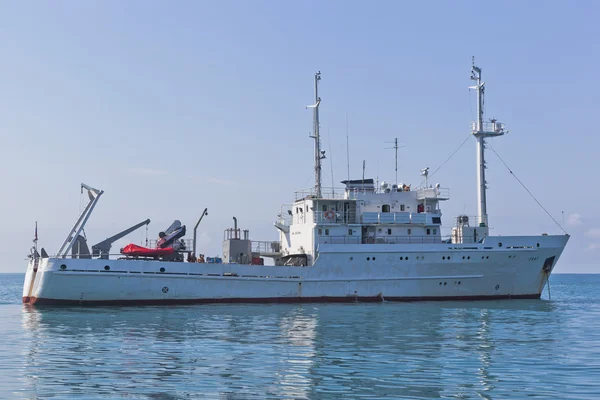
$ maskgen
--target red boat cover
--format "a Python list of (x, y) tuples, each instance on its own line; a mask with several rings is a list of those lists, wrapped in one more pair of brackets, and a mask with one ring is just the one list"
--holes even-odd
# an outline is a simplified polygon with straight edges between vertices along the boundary
[(174, 253), (174, 249), (172, 247), (151, 249), (140, 246), (133, 244), (129, 244), (122, 249), (121, 250), (121, 254), (128, 256), (140, 256), (153, 257), (157, 256), (168, 255)]

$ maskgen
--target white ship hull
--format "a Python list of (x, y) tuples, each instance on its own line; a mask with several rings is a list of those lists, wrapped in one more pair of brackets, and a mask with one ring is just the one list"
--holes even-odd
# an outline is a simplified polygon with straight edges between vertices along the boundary
[(264, 302), (424, 300), (519, 298), (539, 298), (544, 287), (570, 236), (544, 236), (487, 237), (481, 244), (425, 244), (407, 245), (375, 244), (353, 245), (320, 245), (318, 258), (313, 266), (297, 267), (150, 261), (58, 258), (43, 258), (30, 261), (23, 288), (23, 302), (29, 304), (155, 304), (221, 302)]

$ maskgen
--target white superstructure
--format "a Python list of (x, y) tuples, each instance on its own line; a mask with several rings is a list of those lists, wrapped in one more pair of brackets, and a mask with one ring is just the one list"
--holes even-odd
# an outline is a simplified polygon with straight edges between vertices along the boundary
[[(472, 79), (476, 81), (478, 120), (473, 123), (472, 132), (477, 142), (478, 217), (472, 218), (463, 215), (456, 217), (451, 236), (443, 238), (441, 204), (449, 198), (449, 190), (429, 183), (427, 168), (422, 170), (426, 185), (415, 189), (400, 182), (383, 182), (377, 187), (372, 179), (346, 180), (342, 189), (323, 188), (321, 184), (321, 162), (326, 153), (320, 149), (318, 84), (321, 78), (320, 71), (315, 76), (315, 99), (313, 129), (315, 168), (315, 187), (295, 193), (293, 204), (283, 207), (275, 225), (281, 239), (276, 242), (252, 242), (248, 231), (242, 231), (236, 226), (225, 231), (222, 259), (197, 260), (196, 256), (183, 239), (186, 227), (177, 221), (162, 233), (155, 249), (126, 248), (117, 259), (108, 257), (111, 243), (151, 221), (147, 220), (93, 246), (90, 253), (86, 240), (80, 233), (103, 192), (85, 185), (90, 201), (56, 255), (49, 257), (44, 250), (32, 252), (24, 283), (23, 302), (31, 304), (108, 304), (217, 302), (352, 301), (474, 299), (497, 298), (539, 298), (542, 291), (568, 240), (569, 235), (509, 236), (490, 236), (486, 203), (485, 160), (485, 138), (504, 135), (504, 125), (492, 120), (489, 124), (483, 121), (484, 84), (481, 80), (481, 69), (473, 65)], [(274, 266), (262, 265), (265, 257), (273, 259)]]

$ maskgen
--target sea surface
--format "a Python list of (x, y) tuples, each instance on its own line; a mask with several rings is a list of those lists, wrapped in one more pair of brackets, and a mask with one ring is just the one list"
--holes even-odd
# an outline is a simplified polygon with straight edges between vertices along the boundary
[(472, 399), (600, 399), (600, 275), (552, 275), (550, 301), (546, 290), (542, 300), (516, 300), (457, 302), (249, 305), (233, 304), (149, 307), (69, 307), (36, 309), (20, 304), (23, 274), (0, 274), (0, 399), (266, 399), (430, 399), (435, 398)]

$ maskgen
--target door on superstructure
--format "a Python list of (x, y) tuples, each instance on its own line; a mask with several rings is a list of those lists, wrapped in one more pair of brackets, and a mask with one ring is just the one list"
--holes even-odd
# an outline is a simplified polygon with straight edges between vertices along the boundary
[(349, 223), (350, 219), (350, 214), (349, 216), (350, 210), (350, 203), (346, 202), (344, 204), (344, 223), (347, 224)]

